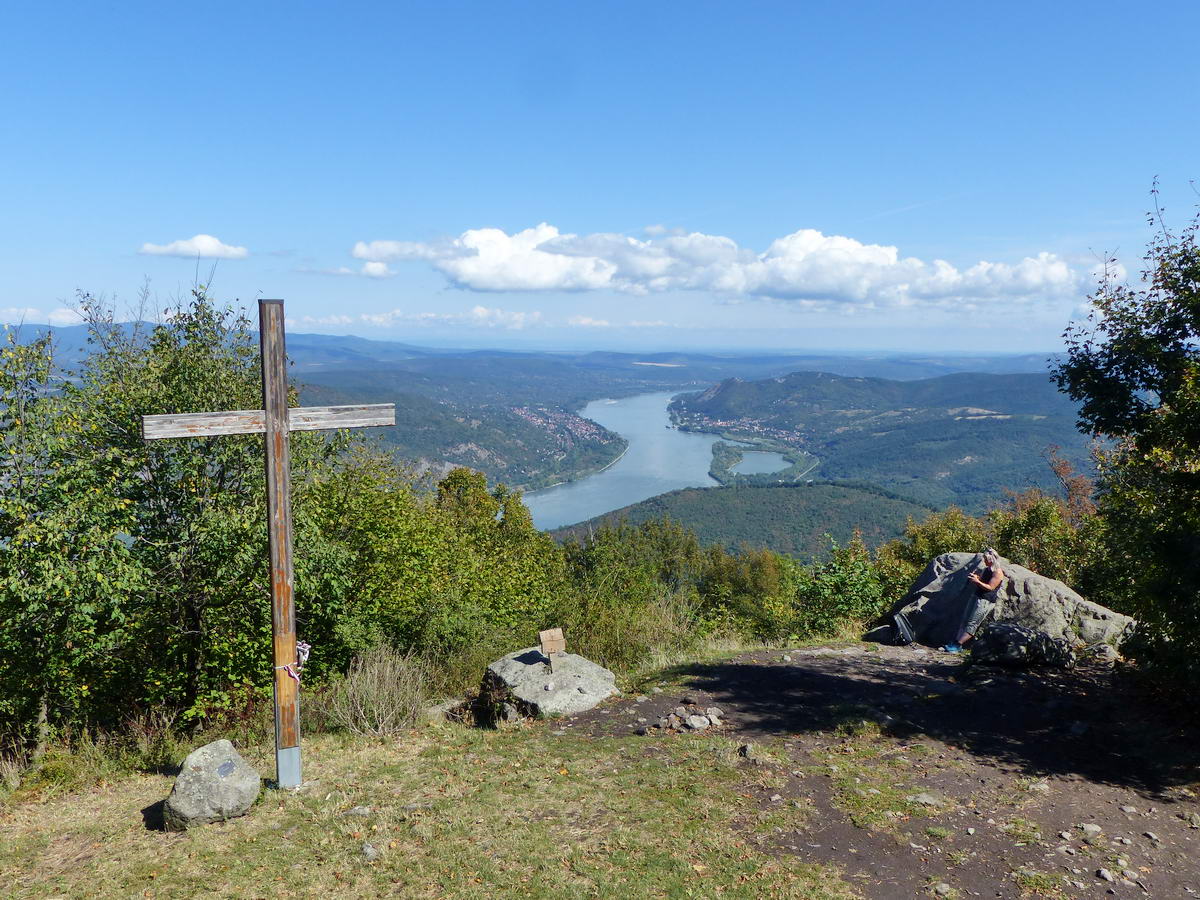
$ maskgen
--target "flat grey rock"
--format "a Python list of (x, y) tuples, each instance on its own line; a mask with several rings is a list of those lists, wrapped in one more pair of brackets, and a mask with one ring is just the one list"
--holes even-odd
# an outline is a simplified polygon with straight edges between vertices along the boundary
[(171, 831), (183, 831), (195, 826), (224, 820), (245, 814), (258, 797), (261, 789), (261, 777), (238, 753), (228, 740), (222, 739), (198, 748), (186, 757), (171, 792), (164, 805), (164, 826)]
[(590, 710), (608, 697), (618, 694), (614, 673), (578, 655), (565, 653), (556, 656), (552, 673), (548, 660), (537, 647), (514, 652), (490, 664), (484, 677), (484, 693), (495, 702), (507, 703), (529, 715), (543, 717), (570, 715)]

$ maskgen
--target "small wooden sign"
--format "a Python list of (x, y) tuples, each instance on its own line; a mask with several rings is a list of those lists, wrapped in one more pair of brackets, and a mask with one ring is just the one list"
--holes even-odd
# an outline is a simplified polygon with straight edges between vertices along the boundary
[(539, 632), (540, 650), (549, 662), (552, 672), (554, 669), (554, 660), (557, 655), (565, 653), (565, 639), (561, 628), (555, 628)]

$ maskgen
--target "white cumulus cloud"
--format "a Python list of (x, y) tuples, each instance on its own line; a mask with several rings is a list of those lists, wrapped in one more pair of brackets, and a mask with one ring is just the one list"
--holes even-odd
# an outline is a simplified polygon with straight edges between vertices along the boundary
[(167, 244), (159, 245), (147, 242), (143, 244), (139, 252), (145, 255), (157, 255), (190, 258), (243, 259), (250, 255), (247, 247), (227, 245), (212, 235), (198, 234), (191, 238), (184, 240), (177, 240)]
[(568, 325), (579, 327), (599, 327), (601, 328), (610, 327), (610, 322), (606, 320), (593, 318), (586, 316), (577, 315), (569, 318)]
[(1049, 252), (1012, 263), (982, 261), (963, 270), (945, 261), (903, 257), (896, 246), (865, 244), (852, 238), (803, 229), (776, 239), (762, 252), (739, 246), (732, 238), (695, 232), (684, 234), (658, 226), (649, 226), (645, 240), (618, 233), (566, 234), (544, 223), (512, 234), (493, 228), (472, 229), (451, 240), (430, 243), (393, 241), (358, 242), (351, 252), (368, 265), (422, 260), (440, 271), (457, 287), (483, 292), (608, 290), (637, 295), (669, 291), (704, 291), (728, 298), (753, 297), (797, 302), (803, 305), (897, 306), (970, 304), (995, 298), (1018, 300), (1077, 298), (1083, 286), (1082, 275), (1064, 260)]
[(374, 278), (387, 278), (394, 274), (385, 262), (375, 261), (367, 261), (362, 267), (362, 274)]

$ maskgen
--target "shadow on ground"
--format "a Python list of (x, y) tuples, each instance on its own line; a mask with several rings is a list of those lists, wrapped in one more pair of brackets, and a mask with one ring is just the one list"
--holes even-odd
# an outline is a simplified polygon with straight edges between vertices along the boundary
[(864, 718), (882, 722), (890, 733), (905, 740), (922, 734), (958, 746), (1001, 767), (1043, 775), (1075, 776), (1156, 794), (1200, 779), (1197, 733), (1188, 733), (1110, 669), (1084, 666), (1072, 671), (1050, 670), (1028, 673), (949, 664), (935, 658), (925, 663), (894, 659), (888, 654), (860, 652), (850, 656), (806, 655), (795, 663), (780, 663), (780, 654), (682, 667), (676, 671), (688, 684), (736, 710), (738, 733), (767, 735), (827, 731)]

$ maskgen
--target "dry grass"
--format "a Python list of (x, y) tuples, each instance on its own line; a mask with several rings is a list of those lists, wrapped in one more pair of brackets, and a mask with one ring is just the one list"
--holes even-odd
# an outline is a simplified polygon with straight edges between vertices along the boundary
[[(520, 729), (487, 731), (456, 727), (409, 732), (392, 740), (321, 736), (305, 745), (306, 788), (295, 794), (266, 792), (248, 817), (175, 835), (145, 829), (142, 811), (167, 794), (172, 780), (163, 776), (134, 776), (80, 793), (46, 799), (33, 796), (0, 812), (0, 880), (14, 897), (160, 896), (331, 896), (628, 898), (689, 896), (847, 898), (855, 895), (835, 871), (762, 852), (743, 826), (760, 812), (743, 787), (748, 771), (738, 767), (733, 743), (705, 736), (642, 741), (556, 736), (544, 725)], [(244, 754), (266, 774), (270, 748), (254, 746)], [(367, 842), (380, 852), (373, 862), (362, 854)], [(369, 807), (369, 816), (347, 815), (355, 807)]]
[(329, 690), (329, 716), (336, 725), (359, 736), (389, 736), (398, 734), (416, 723), (431, 693), (433, 676), (429, 663), (416, 654), (401, 652), (387, 645), (378, 645), (354, 659), (346, 676)]

